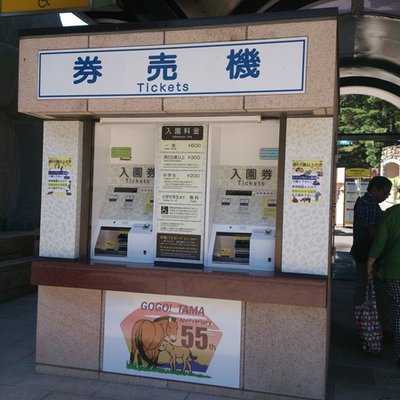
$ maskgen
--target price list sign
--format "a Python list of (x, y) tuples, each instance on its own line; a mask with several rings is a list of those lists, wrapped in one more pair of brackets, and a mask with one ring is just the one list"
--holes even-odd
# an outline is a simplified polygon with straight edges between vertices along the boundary
[(186, 261), (192, 263), (202, 263), (204, 223), (205, 193), (207, 150), (207, 131), (203, 125), (180, 125), (178, 126), (162, 126), (159, 138), (159, 147), (156, 174), (157, 187), (156, 204), (156, 261)]

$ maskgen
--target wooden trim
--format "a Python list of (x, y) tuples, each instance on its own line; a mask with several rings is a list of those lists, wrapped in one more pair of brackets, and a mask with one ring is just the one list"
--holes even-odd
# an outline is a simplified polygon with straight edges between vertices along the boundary
[(85, 261), (89, 260), (90, 254), (90, 238), (91, 214), (92, 200), (91, 202), (92, 195), (93, 167), (94, 145), (94, 122), (89, 120), (85, 120), (83, 130), (82, 155), (82, 177), (81, 198), (80, 229), (79, 258), (80, 260)]
[(286, 305), (322, 308), (327, 308), (327, 299), (328, 281), (326, 277), (286, 275), (271, 275), (251, 273), (236, 273), (215, 271), (183, 270), (167, 268), (145, 267), (120, 265), (90, 264), (77, 261), (66, 261), (39, 259), (32, 262), (31, 284), (37, 285), (131, 292), (223, 299)]
[(287, 116), (283, 115), (280, 119), (279, 144), (278, 176), (277, 195), (276, 225), (275, 252), (275, 271), (279, 273), (282, 271), (282, 243), (283, 221), (284, 190), (285, 161), (286, 141), (287, 120)]

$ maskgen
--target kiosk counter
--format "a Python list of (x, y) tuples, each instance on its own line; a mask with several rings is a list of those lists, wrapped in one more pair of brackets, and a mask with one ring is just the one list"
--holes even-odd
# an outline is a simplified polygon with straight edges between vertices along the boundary
[(334, 10), (248, 17), (239, 20), (222, 19), (181, 23), (171, 22), (160, 28), (127, 25), (104, 32), (94, 27), (22, 32), (20, 42), (19, 111), (43, 119), (43, 161), (40, 257), (32, 263), (32, 284), (38, 286), (36, 370), (247, 398), (325, 398), (329, 347), (330, 277), (334, 183), (335, 124), (337, 116), (337, 22)]

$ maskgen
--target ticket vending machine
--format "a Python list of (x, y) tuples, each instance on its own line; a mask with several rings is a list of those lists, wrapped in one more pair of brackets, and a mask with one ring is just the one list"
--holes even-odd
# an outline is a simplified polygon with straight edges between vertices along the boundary
[(209, 163), (209, 190), (210, 208), (208, 217), (207, 234), (207, 245), (205, 267), (244, 270), (273, 271), (275, 262), (275, 250), (277, 179), (279, 144), (279, 122), (274, 119), (252, 124), (248, 123), (222, 124), (213, 127), (211, 137)]
[[(159, 133), (174, 127), (178, 131), (179, 126), (105, 121), (96, 126), (95, 143), (91, 254), (92, 259), (117, 262), (152, 263), (161, 259), (174, 262), (199, 260), (199, 265), (215, 268), (262, 270), (269, 271), (274, 269), (277, 175), (279, 131), (279, 121), (245, 122), (210, 124), (207, 131), (207, 146), (193, 142), (186, 138), (170, 138), (161, 136), (162, 146), (158, 143)], [(190, 136), (198, 126), (188, 125), (182, 132)], [(185, 147), (194, 144), (202, 147), (202, 152), (193, 153), (193, 146)], [(153, 216), (153, 193), (158, 193), (154, 202), (156, 211)], [(156, 242), (155, 235), (166, 236)], [(185, 248), (180, 247), (179, 240), (184, 240)], [(175, 257), (169, 256), (173, 249)], [(180, 256), (185, 251), (185, 258)], [(164, 207), (168, 213), (163, 214)]]
[(97, 124), (95, 138), (95, 169), (93, 191), (92, 231), (91, 242), (91, 259), (108, 262), (154, 263), (154, 246), (153, 217), (155, 141), (157, 131), (155, 125), (116, 124), (112, 122)]
[[(214, 221), (211, 232), (206, 265), (210, 267), (234, 269), (243, 269), (273, 271), (275, 254), (275, 227), (263, 225), (256, 216), (261, 215), (263, 207), (276, 208), (276, 203), (272, 198), (274, 194), (269, 190), (238, 190), (220, 189), (216, 207)], [(221, 223), (230, 219), (231, 224)]]
[(152, 188), (139, 187), (109, 187), (106, 194), (98, 223), (93, 236), (94, 241), (92, 247), (93, 251), (92, 258), (98, 260), (139, 262), (150, 263), (154, 262), (154, 241), (152, 215), (148, 215), (146, 219), (144, 212), (141, 218), (135, 218), (137, 215), (137, 210), (144, 210), (152, 207), (153, 197), (153, 192)]

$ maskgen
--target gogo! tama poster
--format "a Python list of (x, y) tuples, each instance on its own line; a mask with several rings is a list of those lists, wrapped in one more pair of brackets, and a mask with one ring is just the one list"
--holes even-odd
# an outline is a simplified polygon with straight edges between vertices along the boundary
[(103, 371), (179, 381), (238, 388), (240, 383), (241, 302), (235, 301), (173, 296), (167, 296), (107, 291), (106, 296), (104, 337)]

